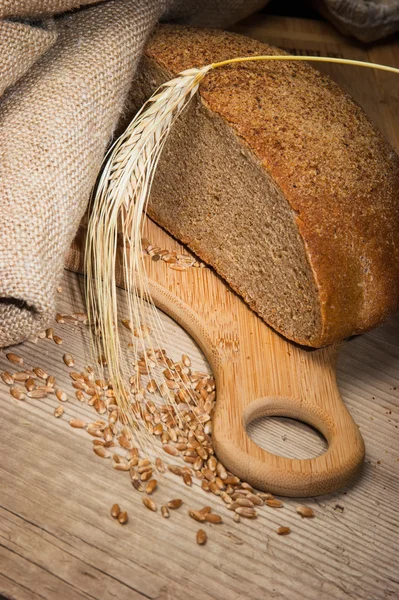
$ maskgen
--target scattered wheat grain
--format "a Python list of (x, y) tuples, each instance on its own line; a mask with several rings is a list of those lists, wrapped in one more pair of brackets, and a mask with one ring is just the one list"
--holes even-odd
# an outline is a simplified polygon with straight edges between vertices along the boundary
[(299, 506), (297, 507), (296, 508), (296, 512), (303, 518), (313, 518), (315, 515), (315, 513), (313, 509), (307, 506)]
[(151, 499), (147, 497), (143, 497), (142, 501), (145, 507), (154, 512), (157, 511), (157, 506), (155, 502)]
[(63, 414), (64, 412), (64, 408), (62, 406), (58, 406), (54, 411), (54, 413), (53, 413), (56, 418), (60, 418)]
[(284, 526), (280, 526), (277, 530), (277, 534), (280, 535), (287, 535), (291, 533), (291, 529), (288, 527)]
[(19, 400), (23, 400), (25, 399), (25, 395), (23, 391), (19, 388), (15, 386), (12, 386), (10, 389), (10, 393), (15, 399)]
[(12, 376), (9, 372), (6, 371), (1, 374), (1, 377), (4, 383), (8, 385), (13, 385), (14, 381), (13, 377)]
[(207, 541), (207, 536), (206, 532), (202, 529), (197, 530), (196, 539), (198, 545), (205, 545)]
[(24, 361), (22, 357), (15, 353), (14, 353), (11, 352), (6, 354), (6, 358), (11, 362), (15, 364), (22, 365), (23, 365)]

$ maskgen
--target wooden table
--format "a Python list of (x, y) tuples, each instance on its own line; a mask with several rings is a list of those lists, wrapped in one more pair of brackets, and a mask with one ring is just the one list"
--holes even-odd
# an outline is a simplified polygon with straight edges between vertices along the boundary
[[(142, 506), (141, 495), (132, 488), (127, 474), (114, 471), (108, 462), (94, 455), (88, 434), (67, 425), (71, 416), (93, 420), (93, 409), (72, 399), (65, 404), (65, 414), (60, 420), (53, 417), (56, 399), (17, 401), (11, 397), (6, 386), (0, 383), (0, 596), (20, 600), (35, 598), (74, 600), (80, 598), (111, 600), (150, 598), (161, 600), (212, 599), (225, 600), (278, 598), (379, 600), (399, 597), (398, 553), (399, 549), (399, 317), (379, 329), (346, 342), (341, 352), (337, 375), (341, 392), (366, 441), (367, 457), (361, 477), (347, 490), (305, 502), (317, 511), (314, 519), (301, 519), (294, 509), (301, 500), (284, 500), (284, 509), (262, 508), (258, 520), (233, 523), (232, 515), (216, 497), (210, 497), (195, 483), (192, 489), (182, 485), (177, 477), (168, 473), (154, 497), (159, 504), (177, 496), (183, 499), (185, 506), (166, 520)], [(340, 37), (329, 26), (317, 22), (255, 16), (236, 28), (240, 31), (299, 52), (318, 52), (374, 60), (399, 65), (398, 42), (381, 44), (369, 49)], [(393, 76), (323, 66), (359, 100), (398, 150), (399, 146), (398, 80)], [(86, 327), (54, 323), (55, 332), (64, 339), (61, 347), (46, 339), (22, 344), (17, 350), (28, 366), (40, 366), (56, 376), (59, 385), (72, 397), (71, 380), (62, 359), (63, 352), (73, 352), (78, 370), (90, 363)], [(307, 427), (280, 419), (271, 419), (251, 426), (251, 434), (256, 442), (271, 450), (293, 456), (308, 456), (323, 451), (324, 441)], [(169, 352), (176, 360), (183, 352), (192, 356), (194, 369), (207, 369), (203, 355), (188, 336), (166, 316), (162, 315), (174, 342)], [(187, 507), (199, 508), (208, 503), (224, 518), (224, 525), (208, 525), (209, 544), (201, 548), (194, 542), (198, 524), (187, 516)], [(59, 297), (59, 311), (68, 314), (82, 310), (82, 277), (66, 272)], [(108, 513), (115, 501), (128, 510), (131, 521), (122, 527)], [(279, 525), (289, 525), (293, 533), (282, 538), (275, 533)], [(0, 371), (11, 369), (4, 353), (0, 355)]]

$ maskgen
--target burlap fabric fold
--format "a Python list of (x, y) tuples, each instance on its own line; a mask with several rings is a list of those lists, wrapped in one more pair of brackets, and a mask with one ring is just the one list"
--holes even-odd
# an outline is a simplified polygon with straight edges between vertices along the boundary
[[(62, 272), (64, 258), (84, 212), (104, 154), (124, 107), (124, 103), (142, 48), (149, 33), (159, 19), (171, 19), (194, 24), (219, 26), (228, 25), (265, 4), (267, 0), (115, 0), (93, 4), (92, 0), (0, 0), (0, 77), (3, 93), (0, 103), (0, 347), (17, 343), (45, 328), (54, 315), (56, 290)], [(55, 20), (40, 23), (25, 20), (51, 17)], [(67, 16), (59, 13), (79, 8)]]
[(399, 30), (399, 0), (312, 0), (315, 7), (345, 35), (351, 35), (364, 42), (373, 42), (389, 35), (393, 34)]
[(39, 18), (46, 15), (55, 15), (83, 7), (95, 4), (99, 4), (102, 0), (0, 0), (0, 18)]
[(8, 21), (0, 21), (0, 96), (2, 96), (5, 90), (23, 76), (34, 63), (55, 43), (57, 36), (54, 25), (51, 20), (41, 26), (33, 26), (23, 23)]

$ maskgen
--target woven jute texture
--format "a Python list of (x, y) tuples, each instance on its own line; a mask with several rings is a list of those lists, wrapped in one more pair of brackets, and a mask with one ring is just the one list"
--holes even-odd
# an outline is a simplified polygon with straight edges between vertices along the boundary
[(7, 18), (24, 17), (35, 18), (46, 15), (54, 15), (92, 4), (99, 4), (100, 0), (0, 0), (0, 18)]
[(364, 42), (372, 42), (399, 31), (399, 0), (314, 0), (315, 7), (342, 32), (346, 35), (351, 35)]
[(58, 39), (54, 45), (5, 96), (0, 106), (0, 137), (1, 141), (0, 172), (0, 299), (0, 346), (15, 343), (44, 328), (54, 313), (56, 288), (63, 266), (64, 255), (71, 242), (84, 211), (108, 141), (117, 122), (143, 42), (158, 15), (159, 6), (155, 3), (150, 10), (147, 0), (116, 0), (63, 18), (57, 25)]
[(6, 88), (14, 84), (40, 57), (45, 52), (55, 43), (57, 36), (55, 29), (51, 21), (41, 27), (35, 27), (27, 24), (9, 21), (0, 21), (0, 97), (6, 89)]
[[(5, 91), (0, 101), (0, 347), (17, 343), (45, 328), (54, 315), (56, 290), (62, 272), (64, 258), (86, 208), (104, 153), (123, 110), (126, 96), (146, 38), (159, 19), (172, 19), (193, 24), (227, 25), (265, 4), (267, 0), (112, 0), (91, 6), (93, 0), (0, 0), (0, 41), (1, 63), (0, 80)], [(53, 21), (29, 25), (25, 17), (54, 16)], [(76, 7), (82, 7), (68, 15), (58, 14)], [(25, 19), (23, 23), (15, 22), (18, 17)]]

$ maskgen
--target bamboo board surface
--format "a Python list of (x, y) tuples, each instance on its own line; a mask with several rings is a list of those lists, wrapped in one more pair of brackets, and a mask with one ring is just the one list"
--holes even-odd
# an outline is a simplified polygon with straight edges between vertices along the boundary
[[(397, 577), (399, 464), (398, 424), (399, 420), (399, 321), (398, 317), (380, 329), (349, 341), (341, 352), (338, 368), (339, 389), (365, 440), (367, 452), (366, 463), (359, 479), (347, 490), (306, 502), (318, 512), (314, 520), (302, 520), (295, 512), (298, 500), (286, 500), (284, 509), (264, 508), (256, 522), (233, 523), (229, 511), (197, 488), (184, 488), (173, 475), (162, 484), (161, 498), (182, 497), (187, 507), (209, 504), (224, 517), (226, 525), (208, 527), (209, 543), (201, 549), (193, 541), (198, 525), (183, 512), (166, 521), (146, 510), (125, 477), (92, 453), (88, 436), (69, 427), (65, 419), (57, 420), (51, 415), (56, 403), (51, 400), (16, 403), (1, 384), (0, 389), (0, 590), (7, 598), (152, 598), (163, 599), (198, 598), (233, 599), (244, 598), (351, 598), (366, 600), (399, 597), (399, 581)], [(244, 25), (245, 32), (288, 48), (336, 52), (351, 57), (359, 55), (326, 25), (305, 21), (257, 17)], [(60, 347), (46, 340), (25, 344), (17, 350), (31, 366), (39, 365), (54, 374), (71, 396), (73, 391), (61, 354), (70, 350), (81, 368), (88, 362), (87, 345), (82, 328), (54, 325), (64, 341)], [(304, 436), (303, 428), (281, 424), (256, 424), (250, 429), (254, 440), (269, 450), (299, 457), (318, 454), (324, 445), (316, 434)], [(397, 111), (391, 99), (399, 96), (393, 86), (368, 80), (363, 73), (358, 79), (351, 75), (347, 82), (374, 107), (382, 105), (373, 117), (394, 143), (398, 132)], [(194, 360), (195, 369), (207, 368), (201, 352), (178, 326), (163, 316), (171, 335), (173, 358), (186, 351)], [(69, 314), (82, 308), (82, 277), (66, 273), (58, 310)], [(109, 517), (109, 507), (116, 501), (128, 509), (131, 521), (124, 529)], [(399, 64), (398, 48), (394, 44), (375, 49), (392, 59), (374, 59)], [(66, 408), (67, 416), (88, 416), (89, 408), (72, 402)], [(292, 534), (284, 538), (275, 534), (278, 525), (290, 525)], [(4, 356), (0, 356), (1, 369), (10, 367)], [(356, 45), (363, 58), (366, 51)]]
[[(293, 497), (322, 495), (337, 490), (350, 482), (357, 474), (364, 460), (364, 443), (358, 428), (344, 405), (336, 385), (336, 359), (338, 344), (315, 350), (302, 348), (289, 342), (270, 328), (209, 268), (190, 267), (181, 271), (161, 260), (153, 261), (150, 255), (145, 254), (146, 271), (150, 281), (150, 292), (155, 304), (184, 328), (200, 346), (209, 362), (216, 382), (217, 393), (215, 409), (212, 415), (212, 442), (219, 459), (232, 473), (261, 491)], [(316, 457), (296, 458), (284, 457), (261, 448), (251, 439), (246, 430), (250, 423), (266, 416), (288, 417), (308, 423), (322, 433), (329, 444), (327, 450)], [(190, 257), (184, 247), (148, 218), (145, 225), (144, 236), (154, 248)], [(84, 258), (86, 231), (83, 225), (76, 236), (65, 264), (72, 271), (84, 274)], [(117, 247), (115, 275), (117, 285), (125, 287), (123, 261), (124, 247), (122, 243)]]

